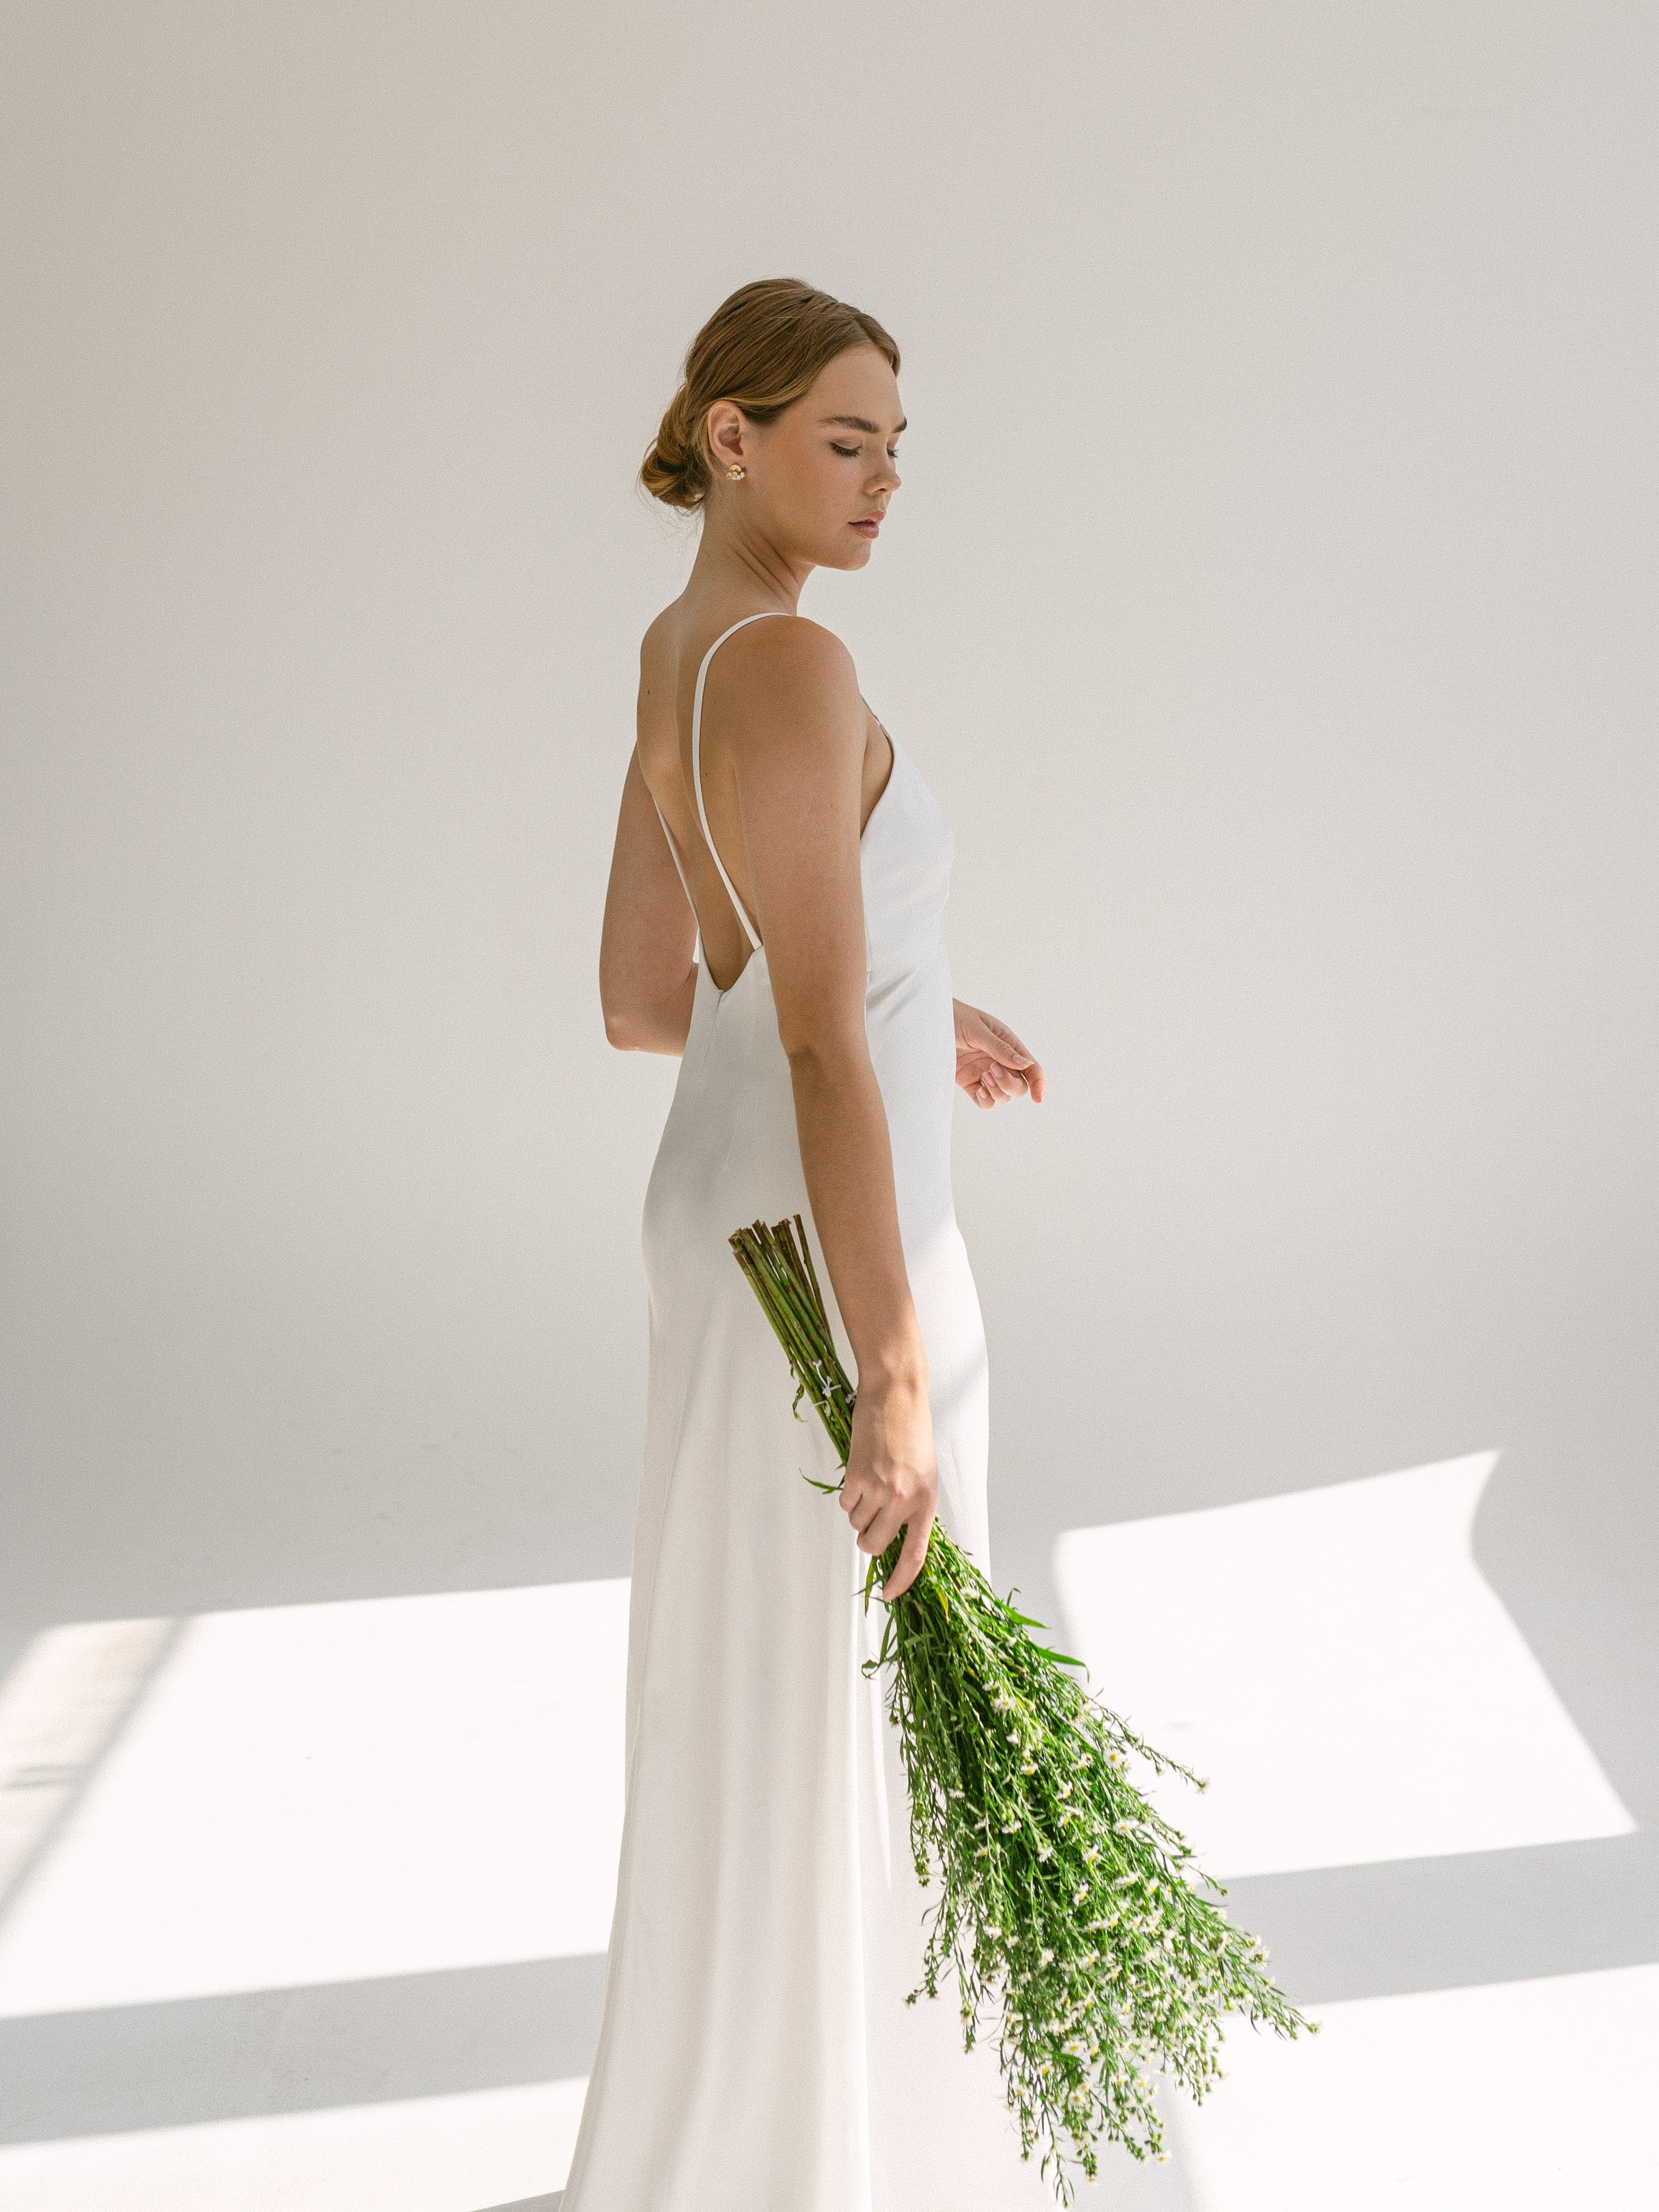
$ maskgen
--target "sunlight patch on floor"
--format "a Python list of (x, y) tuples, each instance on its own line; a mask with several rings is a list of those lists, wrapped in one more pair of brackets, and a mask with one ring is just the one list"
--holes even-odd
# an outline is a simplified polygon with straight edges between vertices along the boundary
[(9, 2212), (477, 2212), (481, 2205), (509, 2203), (562, 2187), (573, 2149), (586, 2083), (574, 2080), (526, 2087), (0, 2148), (0, 2201)]
[[(628, 1583), (618, 1581), (221, 1613), (189, 1622), (0, 1927), (0, 2015), (16, 2015), (602, 1952), (607, 1944), (621, 1829)], [(34, 1756), (51, 1734), (35, 1713)], [(70, 1698), (63, 1711), (70, 1734), (79, 1709)]]
[(1290, 2044), (1239, 2027), (1228, 2038), (1225, 2080), (1199, 2111), (1175, 2103), (1172, 2146), (1197, 2212), (1559, 2212), (1579, 2206), (1601, 2212), (1652, 2212), (1659, 2161), (1659, 2106), (1651, 2091), (1659, 2061), (1659, 1966), (1645, 1966), (1483, 1987), (1347, 2002), (1319, 2008), (1319, 2036)]
[(1489, 1453), (1383, 1476), (1218, 1508), (1067, 1532), (1056, 1548), (1055, 1569), (1071, 1635), (1099, 1694), (1152, 1743), (1210, 1779), (1204, 1796), (1167, 1778), (1153, 1793), (1212, 1874), (1225, 1877), (1626, 1834), (1635, 1826), (1510, 1617), (1474, 1563), (1470, 1540), (1475, 1506), (1498, 1455)]
[(175, 1629), (172, 1620), (159, 1618), (63, 1625), (35, 1635), (0, 1688), (0, 1901), (21, 1880), (137, 1701)]

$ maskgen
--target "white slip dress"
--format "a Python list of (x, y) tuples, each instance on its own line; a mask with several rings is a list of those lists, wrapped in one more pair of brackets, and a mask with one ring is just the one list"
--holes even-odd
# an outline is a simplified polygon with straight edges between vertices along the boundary
[[(780, 1042), (765, 955), (709, 836), (699, 763), (702, 696), (710, 659), (738, 623), (708, 648), (694, 692), (690, 761), (702, 832), (753, 951), (733, 986), (722, 993), (701, 963), (684, 1056), (647, 1196), (643, 1234), (650, 1321), (647, 1442), (634, 1551), (627, 1691), (626, 1812), (600, 2034), (562, 2212), (1023, 2212), (1054, 2204), (1035, 2162), (1022, 2162), (992, 2047), (963, 2054), (953, 1983), (912, 2007), (928, 1900), (913, 1870), (904, 1779), (878, 1682), (861, 1672), (879, 1634), (879, 1605), (866, 1616), (860, 1592), (866, 1562), (840, 1505), (804, 1481), (839, 1473), (816, 1418), (794, 1419), (787, 1364), (726, 1243), (738, 1226), (808, 1212), (788, 1065)], [(905, 1262), (927, 1354), (942, 1524), (988, 1571), (986, 1352), (977, 1294), (954, 1213), (949, 1161), (955, 1066), (951, 988), (943, 928), (954, 839), (921, 774), (895, 742), (891, 773), (861, 838), (868, 1044), (887, 1113)]]

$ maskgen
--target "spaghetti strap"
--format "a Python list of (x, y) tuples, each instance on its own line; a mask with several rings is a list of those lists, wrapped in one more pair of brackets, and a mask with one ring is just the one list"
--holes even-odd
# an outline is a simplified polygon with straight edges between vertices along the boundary
[(679, 853), (659, 805), (652, 793), (652, 799), (676, 871), (695, 918), (696, 908), (690, 884)]
[(706, 678), (710, 662), (721, 644), (738, 630), (754, 622), (785, 611), (781, 610), (767, 610), (743, 619), (729, 627), (710, 645), (701, 663), (695, 688), (692, 726), (692, 778), (698, 815), (707, 848), (752, 951), (760, 951), (762, 946), (713, 841), (704, 803), (701, 774), (700, 750), (701, 718)]

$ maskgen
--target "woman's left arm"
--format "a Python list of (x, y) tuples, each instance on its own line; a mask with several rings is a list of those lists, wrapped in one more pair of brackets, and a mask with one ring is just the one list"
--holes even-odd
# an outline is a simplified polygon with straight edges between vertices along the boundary
[(1042, 1103), (1047, 1085), (1042, 1068), (1006, 1023), (957, 999), (953, 1002), (957, 1061), (956, 1081), (976, 1106), (988, 1109), (1006, 1100), (1028, 1097), (1036, 1103)]

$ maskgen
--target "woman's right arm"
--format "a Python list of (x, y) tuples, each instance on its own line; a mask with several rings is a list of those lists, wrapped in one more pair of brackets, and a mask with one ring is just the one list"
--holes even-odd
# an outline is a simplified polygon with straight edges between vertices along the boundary
[(748, 878), (792, 1081), (799, 1147), (812, 1216), (859, 1371), (853, 1438), (841, 1499), (866, 1555), (879, 1555), (904, 1526), (907, 1541), (885, 1590), (890, 1599), (909, 1586), (924, 1561), (938, 1494), (925, 1351), (906, 1273), (898, 1223), (889, 1128), (866, 1036), (866, 953), (860, 860), (866, 715), (850, 655), (830, 634), (801, 619), (757, 623), (720, 688), (723, 744), (733, 765)]

